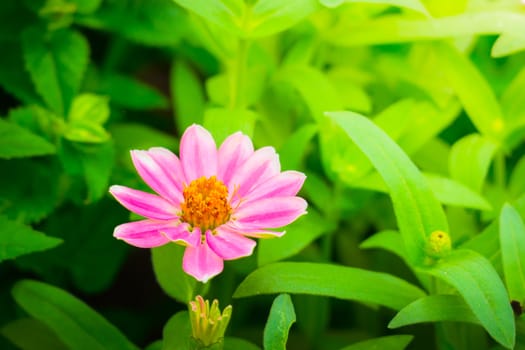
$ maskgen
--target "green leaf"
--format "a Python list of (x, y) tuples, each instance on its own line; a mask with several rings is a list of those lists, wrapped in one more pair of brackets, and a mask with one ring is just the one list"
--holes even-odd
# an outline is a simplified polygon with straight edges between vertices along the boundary
[(162, 350), (190, 350), (189, 339), (192, 334), (190, 323), (189, 315), (187, 311), (181, 311), (176, 314), (170, 318), (166, 324), (163, 329), (163, 345)]
[(360, 244), (360, 249), (365, 249), (378, 248), (386, 250), (396, 255), (404, 260), (406, 259), (406, 252), (404, 247), (402, 238), (399, 232), (391, 230), (385, 230), (377, 233), (368, 238)]
[(249, 341), (239, 338), (231, 337), (225, 337), (224, 340), (224, 350), (260, 350), (260, 348), (254, 344), (249, 342)]
[(240, 34), (240, 29), (241, 19), (247, 9), (246, 6), (242, 0), (229, 0), (225, 1), (217, 0), (212, 0), (205, 2), (201, 2), (189, 0), (173, 0), (179, 5), (188, 10), (193, 12), (207, 21), (215, 24), (233, 33)]
[(28, 314), (41, 321), (53, 330), (67, 347), (73, 349), (119, 349), (139, 349), (119, 332), (120, 331), (87, 305), (72, 295), (56, 287), (41, 282), (29, 280), (23, 280), (16, 283), (12, 291), (14, 299)]
[(106, 122), (110, 115), (109, 101), (108, 97), (89, 93), (85, 93), (75, 97), (68, 115), (68, 119), (70, 122), (83, 121), (101, 125)]
[(64, 138), (74, 142), (89, 143), (94, 144), (103, 143), (109, 140), (110, 136), (104, 128), (104, 127), (94, 122), (87, 120), (76, 120), (68, 123), (65, 130), (63, 134)]
[(252, 138), (257, 117), (257, 113), (247, 109), (238, 109), (234, 110), (223, 108), (210, 108), (205, 111), (204, 120), (204, 127), (210, 131), (213, 135), (218, 145), (228, 136), (238, 131), (242, 132)]
[(195, 290), (197, 283), (195, 279), (185, 273), (182, 268), (182, 258), (184, 253), (185, 247), (175, 244), (168, 244), (163, 246), (151, 249), (153, 268), (157, 281), (166, 294), (181, 302), (186, 303), (193, 299)]
[(56, 150), (55, 146), (40, 136), (34, 134), (28, 130), (13, 123), (11, 123), (3, 119), (0, 119), (0, 158), (9, 159), (11, 158), (36, 156), (54, 154)]
[(189, 66), (183, 60), (177, 60), (173, 62), (170, 75), (170, 82), (171, 92), (175, 113), (176, 111), (175, 120), (179, 130), (184, 130), (193, 123), (201, 124), (204, 114), (205, 97), (201, 81)]
[(293, 223), (287, 226), (285, 235), (278, 239), (268, 239), (260, 241), (257, 256), (259, 266), (284, 259), (298, 253), (312, 242), (323, 234), (333, 231), (336, 227), (335, 223), (324, 218), (313, 208), (309, 208), (308, 215), (303, 216)]
[(318, 131), (317, 125), (313, 124), (306, 124), (302, 126), (291, 135), (279, 149), (279, 154), (281, 165), (284, 170), (299, 169), (301, 168), (301, 162), (308, 150), (308, 147), (314, 137)]
[(102, 2), (102, 0), (72, 0), (72, 1), (76, 6), (76, 10), (78, 13), (87, 14), (95, 12)]
[(413, 340), (413, 336), (409, 335), (393, 335), (391, 336), (386, 336), (367, 340), (356, 343), (343, 348), (340, 350), (380, 350), (384, 349), (393, 350), (402, 350), (406, 348), (408, 344)]
[(274, 299), (267, 322), (264, 329), (263, 343), (265, 350), (286, 350), (286, 346), (289, 331), (292, 325), (296, 321), (296, 317), (292, 300), (288, 294), (281, 294)]
[(453, 322), (465, 322), (479, 324), (478, 320), (462, 297), (455, 295), (430, 295), (417, 300), (400, 310), (390, 322), (388, 328), (397, 328), (418, 323), (431, 322), (442, 322), (446, 321)]
[(414, 300), (424, 296), (424, 292), (407, 282), (391, 275), (356, 268), (325, 264), (288, 262), (282, 262), (264, 266), (256, 270), (246, 277), (237, 288), (234, 294), (234, 298), (238, 298), (263, 294), (290, 293), (335, 297), (341, 299), (358, 301), (364, 303), (378, 304), (398, 310)]
[(437, 229), (448, 233), (448, 225), (442, 208), (427, 184), (425, 179), (407, 155), (378, 127), (365, 117), (349, 112), (331, 112), (326, 114), (333, 119), (367, 156), (380, 174), (389, 190), (393, 203), (399, 227), (406, 247), (408, 260), (412, 263), (422, 264), (425, 258), (426, 242), (428, 236)]
[(420, 270), (443, 280), (456, 288), (481, 324), (494, 339), (507, 348), (513, 348), (515, 340), (515, 327), (514, 318), (507, 293), (501, 280), (489, 261), (474, 251), (466, 250), (456, 250), (449, 255), (441, 259), (434, 265)]
[(525, 226), (522, 219), (517, 211), (509, 204), (505, 204), (502, 209), (499, 220), (500, 229), (499, 232), (502, 260), (506, 286), (511, 300), (515, 300), (521, 303), (525, 301)]
[(525, 66), (515, 76), (507, 87), (503, 92), (501, 96), (501, 105), (505, 113), (505, 119), (515, 123), (523, 123), (523, 118), (522, 118), (525, 113), (525, 103), (524, 99), (520, 98), (520, 94), (525, 88)]
[(27, 318), (23, 318), (11, 322), (1, 328), (0, 333), (19, 348), (23, 350), (66, 350), (68, 349), (46, 325), (34, 319)]
[(513, 33), (504, 33), (498, 37), (499, 38), (495, 41), (491, 51), (491, 56), (497, 58), (509, 55), (525, 50), (525, 35), (524, 35), (518, 31)]
[(66, 115), (72, 101), (78, 90), (89, 59), (89, 47), (85, 38), (77, 32), (65, 28), (48, 33), (37, 27), (32, 27), (23, 32), (22, 39), (25, 65), (37, 90), (49, 107), (62, 116)]
[(16, 257), (34, 252), (50, 249), (60, 244), (62, 240), (52, 237), (47, 236), (40, 232), (34, 230), (28, 226), (12, 221), (11, 221), (4, 216), (0, 215), (0, 227), (3, 227), (0, 231), (0, 262), (4, 260), (16, 258)]
[(472, 134), (464, 137), (459, 140), (452, 146), (449, 158), (449, 168), (451, 176), (453, 179), (467, 186), (479, 194), (481, 191), (493, 157), (497, 149), (497, 145), (485, 137), (478, 134)]
[(110, 129), (109, 129), (115, 142), (116, 147), (120, 153), (125, 153), (126, 159), (129, 159), (129, 150), (134, 149), (148, 149), (152, 147), (164, 147), (173, 150), (178, 149), (178, 140), (173, 136), (167, 133), (165, 133), (146, 125), (137, 123), (122, 123), (112, 125)]
[(417, 0), (319, 0), (323, 5), (331, 8), (340, 6), (345, 3), (366, 3), (375, 4), (396, 6), (398, 7), (410, 9), (421, 13), (426, 15), (430, 15), (421, 1)]
[(450, 85), (456, 93), (469, 117), (479, 131), (488, 137), (496, 141), (502, 141), (506, 127), (503, 113), (494, 93), (489, 84), (469, 58), (460, 52), (451, 45), (445, 43), (435, 46), (440, 58), (441, 66)]

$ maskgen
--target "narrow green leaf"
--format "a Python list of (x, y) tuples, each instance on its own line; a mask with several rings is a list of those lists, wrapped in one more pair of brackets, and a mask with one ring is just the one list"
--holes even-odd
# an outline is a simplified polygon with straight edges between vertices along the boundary
[[(525, 35), (517, 31), (513, 33), (504, 33), (498, 37), (499, 38), (495, 41), (491, 51), (491, 56), (497, 58), (509, 55), (525, 50)], [(519, 30), (521, 28), (515, 28)]]
[(232, 337), (225, 337), (224, 340), (224, 350), (260, 350), (260, 348), (254, 344), (246, 340), (240, 338)]
[(403, 243), (402, 237), (397, 231), (389, 230), (385, 230), (377, 233), (368, 238), (360, 244), (360, 248), (367, 249), (378, 248), (386, 250), (396, 255), (405, 261), (406, 257), (406, 252)]
[(404, 8), (410, 9), (421, 13), (426, 15), (430, 15), (421, 1), (417, 0), (321, 0), (320, 2), (325, 6), (333, 8), (341, 5), (345, 3), (365, 3), (385, 5), (389, 5)]
[(68, 349), (46, 325), (34, 319), (27, 318), (23, 318), (11, 322), (4, 326), (0, 330), (0, 334), (8, 339), (19, 348), (23, 350), (66, 350)]
[(49, 142), (45, 139), (35, 134), (24, 128), (0, 118), (0, 158), (8, 159), (12, 158), (36, 156), (52, 154), (56, 153), (56, 149), (54, 145)]
[(192, 334), (190, 323), (189, 315), (187, 311), (181, 311), (176, 314), (170, 318), (166, 324), (163, 329), (163, 343), (162, 350), (190, 350), (190, 345), (189, 341)]
[(108, 97), (89, 93), (85, 93), (75, 97), (68, 115), (68, 121), (88, 121), (100, 125), (106, 122), (110, 115), (109, 101)]
[(84, 349), (127, 349), (134, 350), (139, 349), (127, 339), (118, 329), (80, 300), (61, 289), (41, 282), (29, 280), (24, 280), (16, 283), (12, 291), (15, 300), (28, 314), (41, 321), (54, 331), (64, 344), (70, 348), (79, 350)]
[(34, 252), (50, 249), (60, 244), (62, 240), (52, 237), (47, 236), (40, 232), (36, 231), (25, 225), (10, 220), (0, 214), (0, 227), (2, 228), (0, 231), (0, 261), (16, 258), (16, 257)]
[(202, 84), (193, 70), (183, 60), (177, 60), (173, 62), (170, 75), (170, 81), (171, 93), (174, 105), (175, 117), (176, 124), (180, 130), (184, 130), (193, 123), (201, 124), (204, 116), (204, 111), (205, 99)]
[(513, 348), (515, 340), (515, 327), (514, 318), (507, 292), (500, 278), (488, 260), (474, 251), (466, 250), (457, 250), (440, 260), (435, 265), (425, 268), (421, 268), (422, 272), (428, 273), (443, 280), (456, 288), (481, 324), (494, 339), (507, 348)]
[(449, 169), (452, 178), (470, 188), (476, 192), (480, 193), (494, 155), (497, 149), (497, 145), (485, 137), (478, 134), (472, 134), (464, 137), (459, 140), (452, 146), (449, 158)]
[(89, 59), (89, 47), (85, 38), (77, 32), (65, 28), (48, 33), (37, 27), (31, 27), (23, 33), (22, 40), (25, 63), (26, 67), (37, 90), (49, 107), (62, 116), (66, 115), (72, 101), (78, 90)]
[(252, 138), (257, 116), (257, 114), (250, 110), (245, 109), (239, 110), (234, 110), (223, 108), (210, 108), (205, 111), (204, 120), (204, 127), (208, 129), (213, 134), (215, 139), (218, 144), (222, 142), (226, 137), (238, 131), (240, 131)]
[(460, 52), (450, 44), (443, 43), (435, 46), (440, 58), (441, 66), (444, 70), (445, 76), (456, 93), (468, 115), (478, 130), (483, 134), (496, 141), (502, 141), (506, 127), (503, 113), (494, 93), (489, 84), (469, 58)]
[(501, 105), (505, 113), (505, 119), (512, 121), (518, 121), (523, 119), (521, 118), (525, 113), (525, 99), (520, 98), (520, 94), (525, 88), (525, 67), (523, 67), (515, 76), (507, 87), (503, 92), (501, 96)]
[(182, 246), (175, 244), (168, 244), (163, 246), (151, 249), (153, 267), (156, 278), (159, 284), (166, 294), (181, 302), (186, 303), (193, 299), (194, 293), (197, 283), (195, 279), (185, 273), (182, 269), (182, 259), (185, 248)]
[(417, 300), (400, 310), (390, 322), (388, 328), (397, 328), (418, 323), (431, 322), (441, 322), (445, 321), (456, 322), (466, 322), (478, 324), (480, 323), (462, 297), (455, 295), (430, 295)]
[(412, 340), (414, 336), (408, 335), (394, 335), (390, 336), (386, 336), (363, 341), (347, 346), (340, 350), (381, 350), (385, 349), (392, 350), (401, 350), (405, 349)]
[(517, 211), (509, 204), (505, 204), (502, 209), (499, 220), (500, 229), (499, 232), (501, 251), (505, 281), (510, 298), (521, 303), (525, 302), (525, 226), (522, 219)]
[(288, 294), (281, 294), (274, 299), (267, 322), (264, 329), (263, 343), (265, 350), (286, 350), (286, 346), (289, 331), (292, 325), (296, 321), (296, 317), (292, 300)]
[(264, 294), (289, 293), (318, 295), (381, 305), (398, 310), (414, 300), (424, 296), (424, 292), (407, 282), (391, 275), (356, 268), (325, 264), (288, 262), (282, 262), (264, 266), (256, 270), (246, 277), (244, 281), (239, 285), (234, 294), (235, 298)]
[(389, 190), (393, 203), (399, 227), (406, 247), (408, 260), (412, 263), (422, 264), (425, 258), (426, 242), (428, 236), (437, 229), (448, 233), (448, 224), (442, 208), (427, 184), (425, 179), (407, 155), (378, 127), (365, 117), (349, 112), (330, 112), (326, 114), (333, 119), (367, 156), (380, 174)]

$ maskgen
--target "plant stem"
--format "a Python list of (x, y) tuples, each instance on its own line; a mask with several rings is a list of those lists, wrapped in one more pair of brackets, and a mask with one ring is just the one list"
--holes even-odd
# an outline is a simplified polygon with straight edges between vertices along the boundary
[(230, 100), (229, 109), (239, 109), (244, 108), (246, 103), (245, 98), (245, 74), (247, 63), (247, 55), (249, 43), (246, 39), (239, 39), (237, 55), (235, 59), (232, 63), (230, 67), (231, 71), (230, 76)]

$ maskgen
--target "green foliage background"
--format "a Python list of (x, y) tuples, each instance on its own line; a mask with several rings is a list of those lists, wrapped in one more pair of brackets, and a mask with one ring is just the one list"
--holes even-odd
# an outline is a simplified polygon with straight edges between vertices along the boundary
[[(185, 303), (199, 293), (233, 305), (233, 317), (223, 348), (234, 349), (471, 349), (525, 348), (525, 320), (519, 309), (525, 304), (525, 37), (525, 3), (515, 0), (207, 0), (27, 0), (0, 1), (0, 349), (188, 349), (189, 326)], [(284, 238), (260, 241), (255, 256), (226, 263), (225, 271), (205, 287), (183, 273), (180, 265), (182, 247), (171, 245), (148, 250), (132, 248), (112, 237), (113, 227), (134, 218), (108, 195), (108, 186), (118, 184), (148, 190), (132, 167), (128, 150), (162, 146), (177, 152), (180, 135), (193, 122), (206, 126), (218, 142), (239, 129), (253, 138), (256, 147), (271, 145), (278, 150), (283, 168), (304, 171), (308, 178), (301, 193), (309, 202), (308, 214), (288, 227)], [(433, 242), (435, 231), (442, 231), (446, 240)]]

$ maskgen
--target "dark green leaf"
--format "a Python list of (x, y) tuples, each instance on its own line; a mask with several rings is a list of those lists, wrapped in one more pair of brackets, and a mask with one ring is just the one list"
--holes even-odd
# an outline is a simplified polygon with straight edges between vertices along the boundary
[(333, 297), (348, 300), (354, 300), (365, 303), (377, 304), (396, 309), (400, 309), (409, 303), (423, 296), (424, 292), (405, 281), (391, 275), (354, 268), (325, 264), (283, 262), (264, 266), (254, 271), (239, 285), (234, 294), (235, 298), (264, 294), (287, 293), (308, 294)]
[(266, 325), (265, 325), (263, 341), (265, 350), (286, 350), (286, 345), (288, 338), (288, 334), (292, 324), (296, 321), (296, 317), (292, 300), (288, 294), (281, 294), (274, 299)]
[(40, 136), (34, 134), (28, 130), (13, 123), (0, 119), (0, 158), (6, 159), (20, 157), (26, 157), (53, 154), (56, 152), (55, 146)]
[(23, 318), (11, 322), (1, 328), (0, 333), (18, 347), (23, 350), (66, 350), (68, 349), (46, 325), (34, 319)]
[(82, 301), (62, 290), (53, 286), (40, 282), (29, 280), (24, 280), (17, 283), (13, 288), (12, 293), (15, 300), (25, 311), (51, 328), (68, 348), (81, 350), (82, 349), (127, 349), (137, 350), (138, 348), (134, 345), (111, 324)]
[(249, 342), (246, 340), (240, 338), (230, 337), (225, 337), (224, 340), (224, 350), (260, 350), (260, 348), (254, 344)]
[(386, 336), (363, 341), (350, 345), (341, 349), (342, 350), (387, 350), (401, 350), (405, 349), (412, 340), (414, 336), (408, 335), (395, 335), (391, 336)]
[(60, 244), (62, 240), (52, 237), (47, 236), (40, 232), (34, 230), (28, 226), (9, 220), (4, 216), (0, 216), (0, 261), (16, 258), (16, 257), (34, 252), (50, 249)]

